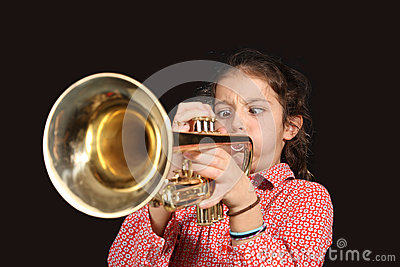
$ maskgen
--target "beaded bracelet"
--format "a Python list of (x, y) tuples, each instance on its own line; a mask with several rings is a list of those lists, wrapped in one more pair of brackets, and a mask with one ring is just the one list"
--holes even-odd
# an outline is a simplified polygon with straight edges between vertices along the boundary
[(266, 225), (264, 221), (262, 225), (262, 226), (252, 230), (244, 232), (231, 232), (230, 230), (230, 235), (232, 240), (240, 240), (249, 239), (261, 233), (266, 230)]

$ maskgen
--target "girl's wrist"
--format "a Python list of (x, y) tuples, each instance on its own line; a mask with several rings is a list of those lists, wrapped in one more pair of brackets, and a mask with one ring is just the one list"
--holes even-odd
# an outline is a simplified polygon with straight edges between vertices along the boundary
[[(253, 208), (245, 212), (235, 216), (229, 217), (229, 221), (230, 227), (231, 232), (241, 232), (241, 233), (253, 230), (259, 228), (264, 223), (260, 205), (258, 204)], [(257, 233), (257, 235), (252, 236), (248, 238), (242, 240), (238, 240), (232, 239), (232, 245), (235, 246), (240, 244), (245, 243), (257, 237), (262, 233)]]
[(227, 193), (224, 197), (223, 202), (229, 209), (232, 213), (243, 209), (247, 207), (253, 203), (257, 200), (257, 195), (248, 177), (243, 174), (243, 175), (232, 189), (232, 190)]

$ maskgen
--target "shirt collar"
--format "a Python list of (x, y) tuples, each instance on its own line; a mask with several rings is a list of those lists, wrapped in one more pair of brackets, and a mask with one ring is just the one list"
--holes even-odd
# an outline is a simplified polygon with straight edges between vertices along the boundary
[(271, 190), (275, 187), (278, 187), (282, 182), (288, 179), (294, 179), (295, 177), (293, 172), (287, 163), (279, 163), (267, 169), (251, 174), (249, 177), (253, 185), (259, 189), (267, 190)]

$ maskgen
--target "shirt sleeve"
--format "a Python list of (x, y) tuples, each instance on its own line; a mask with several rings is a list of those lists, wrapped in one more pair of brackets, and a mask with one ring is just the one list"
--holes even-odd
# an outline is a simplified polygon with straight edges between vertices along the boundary
[(329, 194), (323, 186), (316, 183), (308, 182), (307, 186), (297, 192), (288, 195), (285, 200), (289, 205), (279, 206), (279, 210), (285, 209), (284, 213), (280, 213), (278, 223), (272, 227), (273, 231), (268, 226), (266, 231), (253, 240), (237, 246), (227, 246), (228, 260), (235, 266), (322, 266), (326, 252), (332, 242), (333, 208)]
[(108, 266), (167, 266), (173, 252), (178, 232), (178, 224), (175, 217), (175, 213), (172, 213), (172, 217), (166, 227), (162, 238), (153, 232), (149, 216), (149, 209), (147, 204), (146, 206), (131, 214), (125, 219), (117, 236), (110, 249), (108, 257)]

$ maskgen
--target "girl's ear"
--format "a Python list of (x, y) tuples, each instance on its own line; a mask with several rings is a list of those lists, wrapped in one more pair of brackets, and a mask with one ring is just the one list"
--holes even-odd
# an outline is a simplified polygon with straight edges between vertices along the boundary
[(295, 115), (297, 116), (293, 116), (289, 117), (289, 121), (290, 122), (286, 123), (283, 135), (283, 139), (286, 141), (286, 140), (290, 140), (294, 138), (297, 134), (301, 128), (303, 124), (303, 117), (300, 115)]

